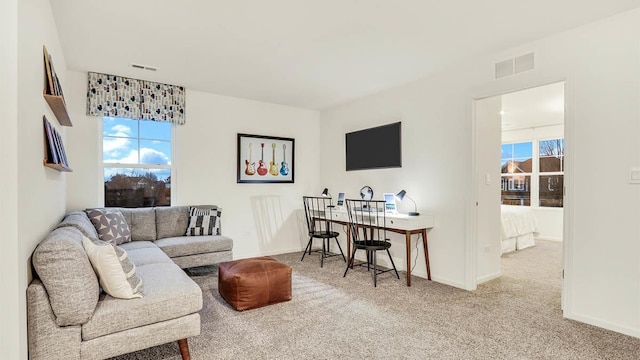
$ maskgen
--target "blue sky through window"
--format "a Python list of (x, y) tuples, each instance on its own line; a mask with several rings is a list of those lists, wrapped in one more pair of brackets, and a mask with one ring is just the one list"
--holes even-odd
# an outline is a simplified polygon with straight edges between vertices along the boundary
[(103, 120), (103, 163), (162, 165), (171, 165), (171, 123), (105, 117)]
[(505, 165), (507, 161), (512, 160), (521, 162), (526, 160), (532, 158), (533, 152), (532, 142), (522, 142), (524, 143), (503, 144), (501, 147), (501, 165)]

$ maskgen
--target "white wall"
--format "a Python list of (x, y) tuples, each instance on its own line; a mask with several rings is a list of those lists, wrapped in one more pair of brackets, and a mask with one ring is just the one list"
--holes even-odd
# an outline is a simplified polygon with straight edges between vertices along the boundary
[[(537, 238), (549, 240), (561, 241), (563, 236), (563, 219), (564, 213), (562, 208), (557, 208), (541, 207), (533, 206), (532, 210), (538, 221), (538, 233)], [(544, 140), (564, 137), (564, 125), (549, 126), (506, 131), (502, 131), (502, 142), (516, 142), (521, 141)], [(538, 179), (531, 179), (537, 183)]]
[[(17, 221), (17, 237), (18, 251), (14, 271), (18, 279), (18, 307), (12, 309), (19, 318), (19, 327), (11, 329), (19, 336), (20, 341), (13, 344), (19, 351), (18, 358), (27, 359), (26, 306), (26, 289), (31, 279), (31, 270), (30, 257), (35, 247), (61, 218), (65, 209), (65, 174), (43, 166), (44, 150), (42, 118), (44, 114), (60, 132), (63, 138), (65, 131), (61, 127), (42, 96), (44, 86), (43, 45), (45, 45), (51, 55), (64, 90), (66, 90), (66, 64), (61, 48), (49, 1), (39, 1), (26, 1), (18, 3), (17, 85), (17, 142), (11, 141), (12, 125), (8, 125), (9, 142), (5, 144), (3, 120), (3, 147), (8, 146), (13, 148), (2, 154), (17, 154), (17, 172), (12, 171), (10, 163), (7, 172), (7, 179), (14, 184), (11, 188), (17, 193), (17, 206), (11, 210), (15, 214), (9, 217), (9, 221)], [(17, 179), (13, 179), (11, 174), (17, 174)]]
[[(568, 159), (566, 180), (568, 190), (565, 212), (570, 211), (568, 227), (565, 231), (566, 258), (565, 263), (564, 316), (640, 337), (640, 271), (640, 224), (640, 186), (627, 183), (629, 166), (640, 166), (640, 65), (640, 9), (497, 54), (490, 58), (469, 60), (421, 80), (321, 112), (321, 144), (337, 143), (324, 149), (321, 161), (321, 182), (333, 189), (346, 190), (352, 197), (363, 184), (371, 185), (378, 194), (405, 188), (417, 202), (423, 213), (434, 213), (437, 225), (429, 234), (433, 280), (473, 289), (475, 269), (469, 269), (468, 252), (475, 254), (474, 239), (467, 239), (468, 217), (474, 200), (470, 195), (472, 172), (471, 106), (473, 98), (481, 98), (566, 79), (567, 123), (566, 145)], [(350, 172), (344, 170), (344, 132), (385, 123), (392, 119), (403, 121), (403, 167), (399, 169)], [(535, 50), (536, 69), (494, 81), (494, 63)], [(621, 149), (614, 155), (602, 149)], [(424, 269), (417, 267), (415, 273), (424, 276)]]
[(477, 187), (475, 212), (470, 215), (475, 220), (477, 236), (477, 259), (476, 272), (477, 284), (501, 276), (500, 259), (502, 247), (501, 240), (500, 215), (500, 186), (501, 182), (500, 173), (500, 134), (502, 101), (501, 97), (491, 97), (479, 100), (474, 103), (475, 111), (475, 129), (473, 141), (477, 150), (476, 155), (477, 177), (475, 183)]
[[(172, 179), (172, 205), (215, 204), (223, 207), (222, 224), (222, 233), (234, 239), (234, 258), (241, 258), (259, 255), (275, 254), (302, 250), (306, 242), (295, 210), (302, 207), (301, 196), (305, 194), (318, 194), (321, 190), (319, 180), (319, 113), (315, 111), (222, 96), (196, 91), (186, 90), (186, 125), (176, 126), (174, 152), (175, 175)], [(68, 154), (74, 172), (67, 182), (67, 209), (72, 210), (103, 205), (103, 185), (100, 163), (101, 159), (100, 138), (102, 132), (100, 119), (84, 115), (87, 83), (87, 74), (69, 71), (70, 89), (67, 95), (74, 120), (74, 127), (68, 130)], [(237, 133), (295, 138), (295, 182), (291, 184), (237, 184)]]
[(18, 146), (18, 122), (17, 109), (18, 101), (17, 92), (18, 50), (17, 46), (18, 38), (18, 5), (17, 0), (0, 1), (0, 47), (2, 51), (0, 58), (0, 116), (2, 127), (2, 138), (0, 145), (0, 169), (3, 169), (3, 174), (0, 178), (0, 229), (2, 229), (2, 251), (0, 251), (0, 348), (3, 352), (2, 356), (7, 359), (19, 359), (22, 352), (22, 358), (26, 358), (26, 338), (19, 336), (24, 334), (24, 315), (17, 312), (23, 299), (20, 295), (25, 285), (20, 283), (17, 269), (21, 263), (19, 259), (18, 222), (17, 212), (18, 202), (17, 188), (18, 160), (17, 150)]

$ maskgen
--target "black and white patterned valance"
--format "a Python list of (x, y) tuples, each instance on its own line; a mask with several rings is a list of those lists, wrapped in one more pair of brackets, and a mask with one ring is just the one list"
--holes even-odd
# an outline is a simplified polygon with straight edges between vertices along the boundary
[(169, 122), (181, 125), (185, 123), (185, 91), (184, 87), (128, 78), (119, 76), (89, 72), (88, 77), (87, 114), (93, 116), (105, 116)]

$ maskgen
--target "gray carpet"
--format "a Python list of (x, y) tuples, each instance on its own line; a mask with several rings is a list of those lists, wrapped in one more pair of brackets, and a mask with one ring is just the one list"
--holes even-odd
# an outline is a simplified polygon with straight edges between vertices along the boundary
[[(502, 256), (503, 277), (480, 285), (477, 291), (469, 292), (416, 277), (412, 278), (412, 287), (406, 287), (403, 271), (399, 281), (390, 273), (380, 275), (376, 289), (366, 268), (357, 268), (342, 278), (345, 265), (338, 256), (325, 260), (324, 268), (319, 268), (319, 256), (316, 252), (300, 263), (301, 253), (279, 255), (274, 257), (293, 267), (293, 301), (238, 313), (227, 305), (217, 292), (217, 271), (215, 267), (193, 269), (191, 276), (203, 288), (202, 335), (189, 339), (192, 359), (404, 359), (640, 359), (640, 339), (634, 338), (562, 318), (560, 307), (560, 285), (561, 243), (538, 240), (538, 246)], [(119, 360), (181, 359), (176, 343), (171, 343), (115, 358)]]

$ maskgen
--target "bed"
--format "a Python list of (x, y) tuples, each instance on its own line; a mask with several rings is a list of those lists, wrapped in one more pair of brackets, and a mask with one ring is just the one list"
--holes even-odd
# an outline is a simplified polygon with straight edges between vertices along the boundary
[(523, 249), (528, 247), (535, 246), (535, 236), (538, 230), (537, 220), (533, 213), (529, 207), (523, 207), (509, 206), (501, 205), (501, 232), (502, 254), (513, 251)]

